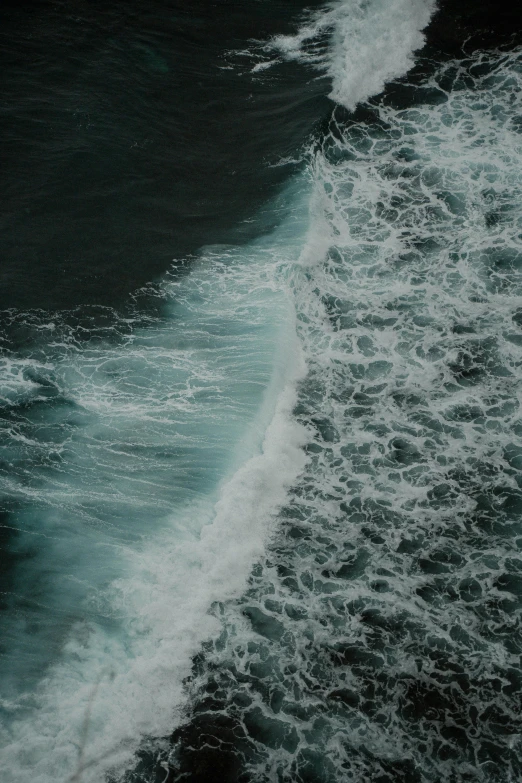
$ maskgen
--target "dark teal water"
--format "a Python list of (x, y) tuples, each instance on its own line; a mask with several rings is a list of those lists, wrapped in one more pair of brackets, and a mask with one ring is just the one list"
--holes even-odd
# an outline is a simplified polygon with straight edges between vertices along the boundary
[[(204, 244), (227, 241), (285, 179), (290, 170), (266, 165), (293, 154), (327, 109), (324, 85), (291, 63), (267, 83), (256, 82), (229, 63), (226, 51), (243, 48), (251, 37), (265, 38), (288, 29), (302, 7), (299, 3), (253, 3), (247, 10), (236, 2), (202, 3), (155, 2), (144, 5), (127, 1), (112, 7), (80, 2), (68, 6), (58, 2), (4, 4), (2, 8), (2, 177), (4, 208), (0, 250), (2, 261), (0, 307), (35, 308), (66, 308), (78, 304), (121, 304), (129, 293), (167, 270), (174, 258), (195, 252)], [(243, 224), (245, 239), (256, 232)]]

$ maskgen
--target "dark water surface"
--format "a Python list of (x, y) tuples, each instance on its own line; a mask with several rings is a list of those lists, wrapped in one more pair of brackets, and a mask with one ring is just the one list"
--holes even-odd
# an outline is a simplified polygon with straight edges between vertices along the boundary
[[(2, 137), (2, 210), (0, 307), (33, 308), (61, 308), (79, 304), (113, 304), (167, 269), (173, 258), (190, 254), (206, 243), (226, 241), (289, 174), (289, 167), (271, 168), (267, 165), (292, 156), (317, 121), (328, 112), (325, 81), (310, 78), (303, 68), (289, 62), (271, 80), (254, 80), (230, 64), (226, 51), (242, 49), (250, 39), (264, 40), (288, 32), (302, 9), (315, 7), (313, 2), (195, 2), (190, 4), (174, 2), (85, 3), (78, 0), (72, 3), (46, 2), (3, 3), (0, 12), (2, 87), (0, 122)], [(443, 2), (428, 34), (436, 52), (456, 53), (465, 39), (495, 45), (516, 35), (520, 16), (512, 4)], [(252, 235), (257, 229), (243, 224), (244, 236)]]
[[(244, 48), (249, 40), (287, 31), (304, 4), (298, 2), (242, 3), (226, 1), (213, 3), (120, 2), (115, 4), (76, 2), (4, 3), (0, 11), (2, 88), (1, 112), (3, 209), (0, 254), (1, 260), (0, 307), (61, 308), (79, 304), (113, 304), (169, 268), (173, 258), (189, 254), (208, 242), (225, 242), (289, 174), (288, 167), (268, 168), (283, 157), (291, 157), (327, 108), (324, 84), (291, 63), (268, 82), (257, 82), (230, 64), (227, 50)], [(245, 223), (243, 233), (246, 238), (256, 231)]]

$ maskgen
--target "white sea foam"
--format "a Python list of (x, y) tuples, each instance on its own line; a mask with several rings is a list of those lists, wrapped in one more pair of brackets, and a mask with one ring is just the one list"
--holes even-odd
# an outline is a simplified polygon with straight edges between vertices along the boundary
[[(492, 780), (507, 783), (520, 778), (520, 600), (522, 593), (522, 393), (522, 215), (522, 146), (521, 142), (522, 50), (478, 53), (466, 60), (441, 64), (411, 107), (398, 110), (384, 101), (360, 124), (335, 119), (313, 159), (314, 186), (308, 239), (292, 279), (300, 335), (309, 372), (299, 392), (298, 415), (315, 429), (309, 461), (280, 516), (280, 529), (241, 599), (228, 604), (224, 617), (226, 644), (216, 644), (194, 681), (194, 699), (214, 694), (213, 710), (226, 712), (241, 742), (236, 762), (255, 780), (367, 781), (372, 780)], [(206, 750), (188, 726), (188, 741), (170, 755), (172, 768)], [(196, 709), (193, 725), (218, 742), (221, 727)]]
[[(330, 3), (324, 8), (310, 14), (294, 34), (276, 36), (263, 46), (264, 51), (271, 59), (261, 61), (254, 66), (253, 71), (258, 72), (277, 63), (279, 58), (307, 63), (329, 76), (332, 83), (331, 99), (351, 110), (359, 103), (382, 91), (388, 81), (403, 75), (412, 67), (414, 53), (425, 44), (422, 31), (427, 25), (436, 7), (435, 0), (343, 0)], [(273, 53), (277, 53), (279, 57), (273, 58)]]
[[(15, 684), (1, 705), (8, 715), (2, 733), (2, 780), (47, 783), (65, 780), (83, 765), (82, 781), (98, 781), (105, 771), (124, 769), (145, 737), (160, 737), (172, 731), (183, 702), (183, 682), (203, 641), (218, 631), (219, 623), (209, 611), (212, 604), (241, 594), (254, 561), (262, 555), (274, 514), (304, 465), (305, 429), (292, 419), (296, 383), (305, 370), (295, 328), (295, 317), (285, 279), (285, 268), (299, 253), (294, 234), (295, 212), (277, 233), (246, 248), (209, 248), (187, 278), (165, 282), (163, 293), (171, 314), (146, 329), (131, 331), (122, 344), (98, 343), (91, 347), (57, 337), (46, 362), (25, 358), (6, 366), (9, 393), (14, 402), (27, 398), (38, 416), (13, 418), (13, 465), (28, 457), (46, 460), (50, 442), (59, 459), (57, 472), (51, 462), (32, 484), (15, 471), (7, 494), (37, 511), (18, 512), (14, 520), (24, 546), (41, 536), (38, 557), (29, 561), (21, 576), (47, 606), (47, 626), (39, 609), (25, 610), (7, 629), (22, 655), (4, 666), (4, 677)], [(46, 661), (45, 649), (54, 633), (51, 648), (62, 647), (57, 660), (33, 691), (16, 698), (17, 681), (32, 682)], [(39, 623), (42, 652), (30, 650), (25, 636), (28, 622)], [(52, 393), (49, 406), (39, 392), (52, 379)], [(48, 582), (38, 574), (53, 564)], [(61, 630), (52, 631), (53, 615)]]
[[(169, 733), (179, 720), (179, 712), (184, 703), (182, 681), (190, 673), (191, 659), (206, 639), (219, 632), (219, 621), (209, 613), (210, 604), (232, 598), (243, 591), (253, 562), (263, 554), (273, 514), (284, 500), (286, 488), (295, 481), (305, 462), (302, 447), (307, 438), (304, 428), (290, 419), (295, 399), (294, 383), (304, 370), (296, 343), (288, 346), (294, 355), (289, 357), (284, 379), (260, 454), (247, 461), (223, 487), (215, 507), (198, 504), (175, 521), (174, 535), (166, 532), (138, 552), (128, 552), (124, 578), (113, 583), (104, 599), (121, 619), (117, 635), (88, 623), (77, 624), (63, 651), (61, 663), (53, 668), (38, 690), (36, 713), (9, 727), (13, 740), (3, 751), (3, 780), (26, 781), (28, 776), (41, 783), (67, 779), (69, 774), (83, 768), (82, 780), (95, 782), (109, 768), (116, 774), (128, 765), (144, 736), (160, 737)], [(201, 535), (180, 541), (179, 531), (202, 526)]]
[[(10, 716), (2, 735), (2, 772), (7, 783), (60, 783), (82, 769), (82, 783), (98, 782), (107, 771), (123, 771), (144, 739), (169, 735), (179, 719), (185, 698), (183, 682), (203, 641), (218, 633), (222, 625), (210, 605), (237, 597), (244, 591), (252, 565), (262, 557), (275, 514), (305, 465), (303, 449), (308, 431), (291, 416), (296, 399), (296, 384), (305, 372), (285, 270), (297, 259), (306, 234), (302, 219), (291, 215), (277, 234), (252, 246), (246, 253), (215, 251), (204, 256), (188, 280), (166, 285), (166, 296), (176, 300), (165, 327), (131, 332), (121, 345), (82, 347), (80, 342), (55, 346), (59, 359), (41, 365), (36, 381), (15, 369), (9, 395), (26, 394), (36, 401), (44, 379), (51, 377), (56, 394), (74, 405), (74, 413), (53, 410), (44, 439), (38, 422), (14, 422), (19, 444), (32, 432), (42, 461), (34, 486), (21, 471), (19, 481), (9, 490), (18, 503), (35, 502), (35, 519), (21, 513), (17, 519), (21, 536), (48, 536), (48, 560), (63, 565), (41, 594), (58, 618), (85, 613), (87, 620), (65, 621), (62, 636), (53, 641), (60, 661), (49, 667), (33, 694), (3, 702)], [(279, 56), (311, 62), (332, 77), (332, 98), (351, 108), (410, 67), (414, 50), (423, 44), (420, 31), (427, 22), (433, 5), (421, 0), (395, 0), (390, 4), (336, 2), (310, 18), (295, 36), (275, 38), (268, 47)], [(181, 486), (170, 495), (166, 465), (155, 475), (154, 459), (171, 448), (172, 480)], [(53, 474), (48, 463), (49, 442), (60, 466)], [(143, 517), (150, 519), (150, 533), (143, 530)], [(177, 509), (166, 512), (174, 496)]]

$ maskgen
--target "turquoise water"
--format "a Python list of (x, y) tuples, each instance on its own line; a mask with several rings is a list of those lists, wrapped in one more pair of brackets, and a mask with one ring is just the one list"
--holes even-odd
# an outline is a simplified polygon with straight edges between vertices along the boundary
[(3, 361), (8, 415), (5, 456), (12, 470), (7, 490), (15, 511), (10, 517), (20, 561), (8, 603), (5, 634), (15, 654), (4, 653), (4, 670), (9, 688), (2, 704), (6, 714), (7, 768), (12, 779), (24, 779), (30, 770), (44, 780), (74, 772), (85, 713), (89, 713), (89, 755), (126, 759), (140, 734), (161, 734), (170, 728), (183, 697), (180, 684), (201, 641), (215, 631), (216, 622), (205, 614), (211, 602), (242, 590), (252, 563), (263, 550), (270, 515), (303, 463), (304, 428), (287, 419), (294, 401), (294, 380), (305, 371), (284, 270), (299, 254), (290, 229), (299, 218), (292, 214), (277, 235), (253, 244), (248, 250), (226, 247), (206, 248), (184, 278), (166, 279), (157, 292), (164, 314), (139, 325), (114, 321), (111, 341), (92, 335), (89, 342), (65, 324), (40, 322), (36, 325), (46, 336), (39, 348)]

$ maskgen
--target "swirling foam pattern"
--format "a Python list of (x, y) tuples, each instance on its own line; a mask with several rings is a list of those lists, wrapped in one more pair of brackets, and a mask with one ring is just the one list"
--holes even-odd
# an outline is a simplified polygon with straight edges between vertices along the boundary
[(308, 373), (300, 388), (295, 415), (313, 434), (308, 465), (281, 512), (278, 536), (254, 572), (247, 594), (239, 601), (216, 607), (224, 625), (220, 639), (208, 647), (193, 676), (193, 718), (177, 736), (176, 750), (169, 756), (175, 780), (198, 779), (196, 763), (221, 764), (223, 779), (290, 782), (391, 781), (516, 781), (522, 777), (521, 667), (522, 531), (522, 423), (520, 418), (522, 319), (522, 134), (522, 52), (482, 54), (440, 66), (418, 91), (410, 109), (392, 108), (387, 101), (369, 108), (365, 121), (355, 122), (336, 109), (329, 131), (311, 163), (314, 186), (308, 242), (293, 273), (293, 291)]

